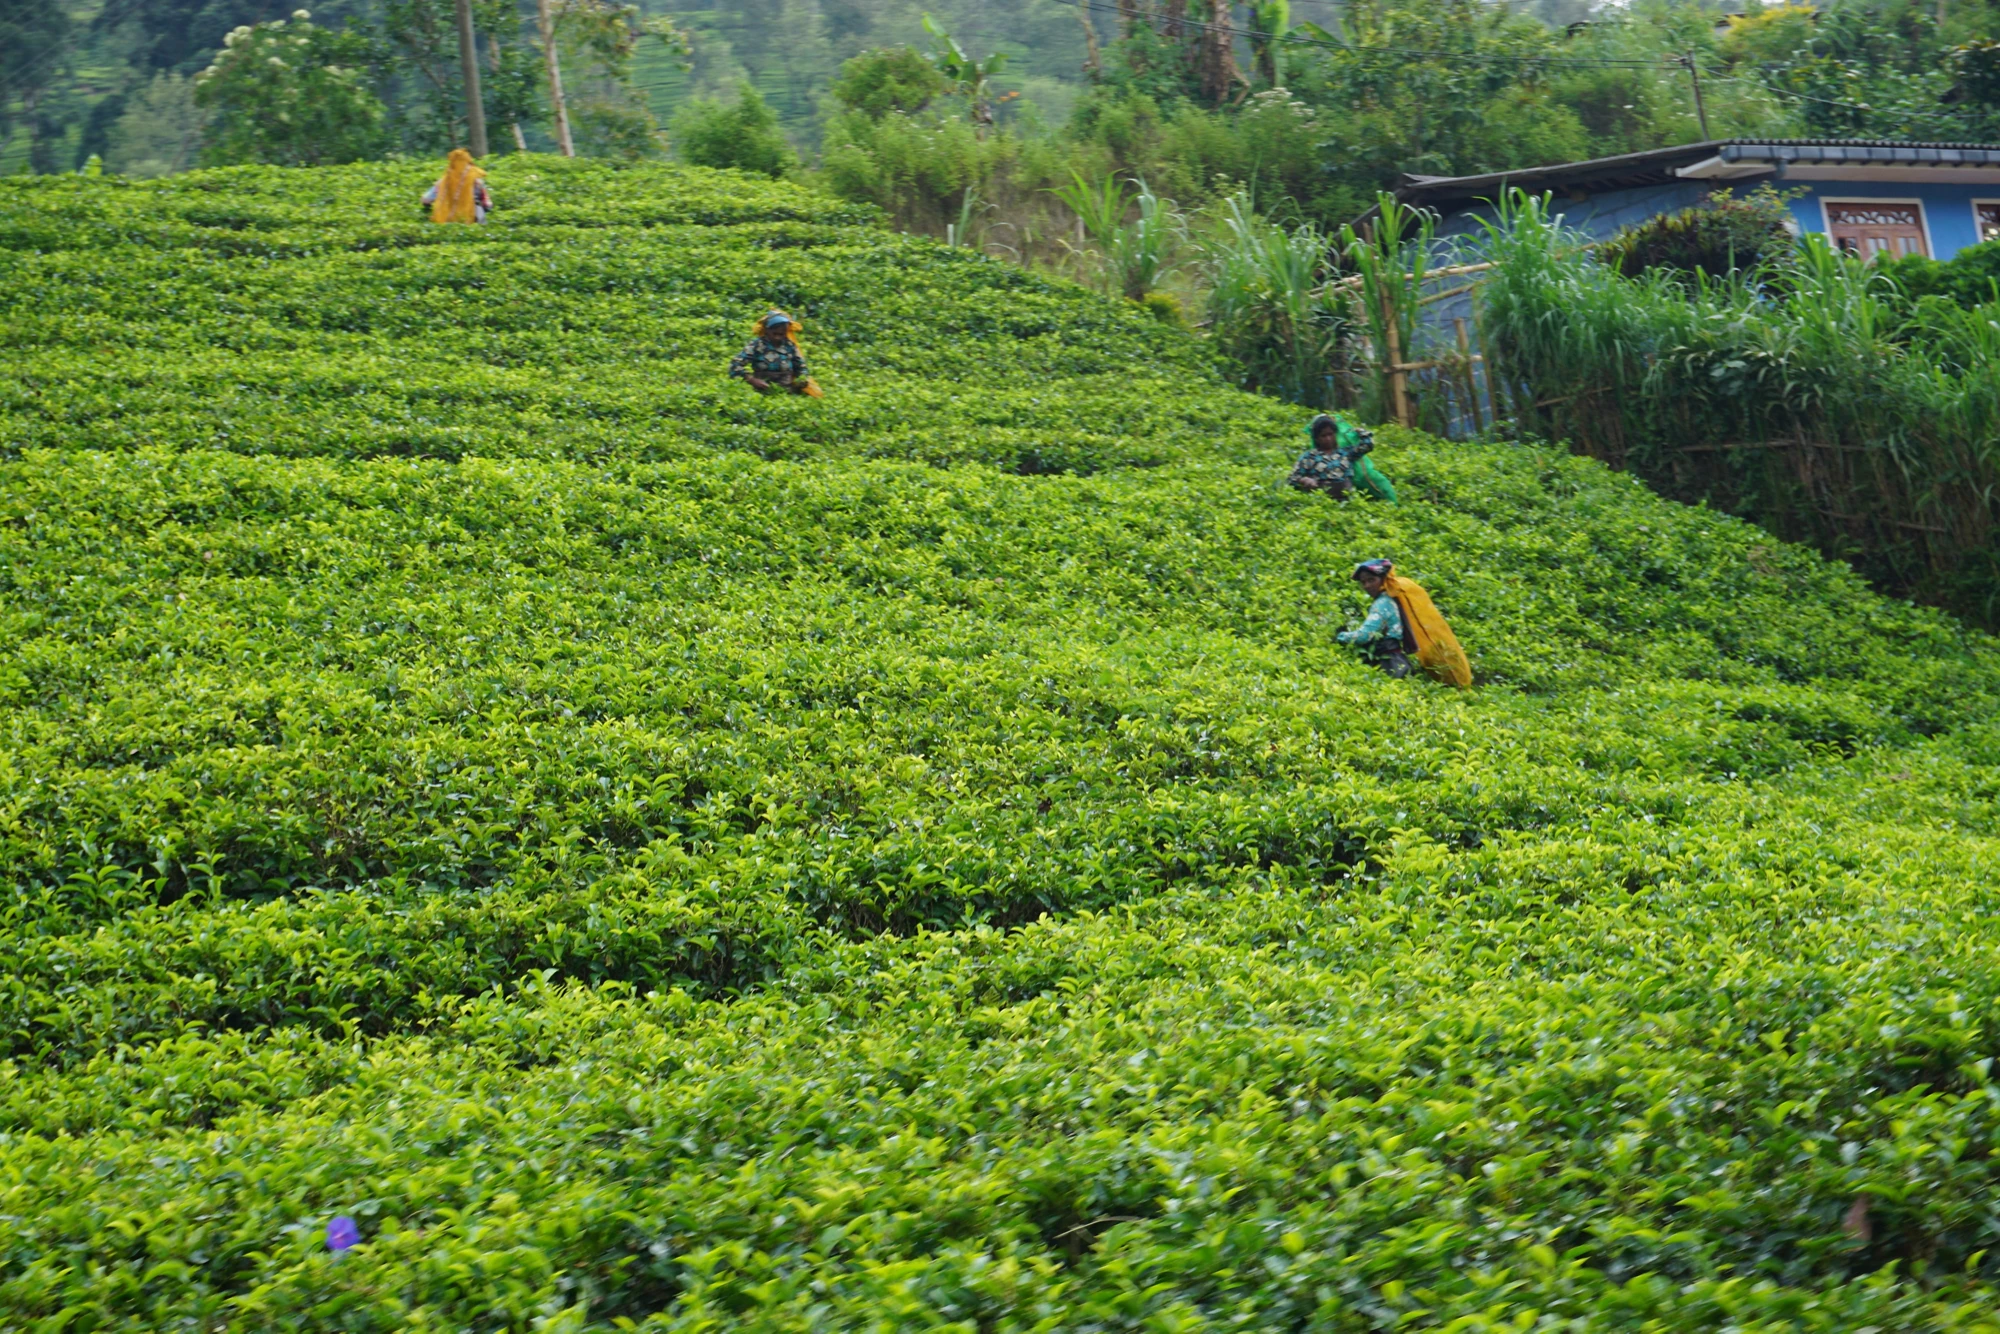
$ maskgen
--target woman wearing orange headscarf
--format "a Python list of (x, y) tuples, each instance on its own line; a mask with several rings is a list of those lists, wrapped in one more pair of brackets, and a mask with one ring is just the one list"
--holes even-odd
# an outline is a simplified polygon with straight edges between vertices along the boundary
[(436, 223), (482, 223), (493, 205), (492, 196), (485, 183), (485, 172), (475, 165), (469, 151), (455, 148), (449, 155), (446, 173), (423, 195), (423, 203), (431, 207), (432, 221)]
[(819, 398), (823, 393), (812, 379), (797, 341), (798, 322), (782, 310), (773, 310), (758, 321), (756, 336), (731, 362), (728, 375), (745, 382), (759, 393), (787, 392)]

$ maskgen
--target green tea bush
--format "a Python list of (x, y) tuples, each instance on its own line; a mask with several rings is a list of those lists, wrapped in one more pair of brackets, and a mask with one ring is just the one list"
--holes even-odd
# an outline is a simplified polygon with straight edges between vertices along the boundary
[[(483, 230), (416, 221), (414, 165), (0, 183), (0, 632), (0, 1312), (15, 1329), (1994, 1329), (1995, 1039), (2000, 667), (1989, 640), (1732, 517), (1664, 501), (1601, 465), (1537, 445), (1455, 445), (1387, 427), (1377, 453), (1403, 502), (1335, 504), (1282, 486), (1309, 413), (1230, 389), (1193, 337), (1137, 307), (879, 228), (871, 211), (736, 173), (524, 159), (493, 181), (502, 208)], [(1427, 584), (1474, 657), (1476, 690), (1387, 680), (1331, 639), (1361, 609), (1346, 572), (1379, 553)], [(759, 399), (723, 371), (769, 304), (797, 312), (825, 399)], [(361, 1245), (328, 1253), (332, 1216), (358, 1221)]]

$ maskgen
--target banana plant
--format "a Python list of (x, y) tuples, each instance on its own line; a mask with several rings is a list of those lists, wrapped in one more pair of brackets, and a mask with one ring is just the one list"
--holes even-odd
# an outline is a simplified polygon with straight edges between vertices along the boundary
[(980, 136), (994, 124), (992, 80), (1008, 66), (1009, 58), (1005, 52), (992, 52), (983, 61), (970, 57), (957, 40), (927, 12), (922, 15), (923, 28), (933, 41), (932, 61), (949, 82), (954, 93), (968, 98), (973, 123)]

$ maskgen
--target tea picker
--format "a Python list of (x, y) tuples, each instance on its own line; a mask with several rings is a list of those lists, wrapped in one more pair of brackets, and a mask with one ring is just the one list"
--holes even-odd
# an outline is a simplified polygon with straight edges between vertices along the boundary
[(485, 182), (485, 172), (475, 164), (470, 153), (464, 149), (453, 149), (449, 155), (445, 174), (422, 196), (422, 202), (431, 208), (432, 222), (482, 224), (493, 206), (493, 198)]
[(1374, 447), (1373, 433), (1329, 414), (1319, 414), (1307, 428), (1311, 447), (1300, 457), (1287, 482), (1299, 490), (1324, 492), (1338, 499), (1346, 499), (1357, 487), (1371, 497), (1394, 504), (1397, 500), (1396, 492), (1385, 476), (1366, 457)]
[(759, 321), (757, 335), (730, 363), (729, 376), (745, 382), (760, 393), (789, 392), (818, 398), (823, 394), (812, 380), (797, 341), (798, 322), (781, 310), (772, 310)]
[(1428, 676), (1463, 689), (1473, 681), (1469, 663), (1448, 624), (1420, 585), (1396, 575), (1391, 561), (1376, 558), (1358, 565), (1352, 577), (1372, 599), (1368, 614), (1358, 628), (1335, 635), (1338, 642), (1362, 647), (1372, 662), (1395, 679), (1409, 676), (1412, 656)]

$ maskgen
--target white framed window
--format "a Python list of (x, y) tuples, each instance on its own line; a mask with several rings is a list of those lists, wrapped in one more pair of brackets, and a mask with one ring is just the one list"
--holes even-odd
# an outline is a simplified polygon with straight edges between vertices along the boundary
[(1825, 199), (1821, 201), (1827, 237), (1836, 248), (1870, 259), (1918, 254), (1934, 255), (1922, 201), (1915, 199), (1876, 199)]
[(1976, 233), (1980, 242), (2000, 240), (2000, 200), (1973, 200)]

